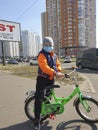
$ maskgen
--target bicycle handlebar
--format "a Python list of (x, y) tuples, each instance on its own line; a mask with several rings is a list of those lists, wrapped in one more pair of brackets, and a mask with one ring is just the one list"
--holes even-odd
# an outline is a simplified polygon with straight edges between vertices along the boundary
[(73, 81), (76, 86), (78, 83), (77, 84), (77, 80), (76, 76), (72, 76), (71, 78), (71, 74), (73, 74), (76, 70), (77, 68), (76, 67), (72, 67), (73, 70), (68, 74), (65, 74), (64, 77), (67, 78), (68, 78)]
[(63, 75), (66, 77), (64, 78), (69, 78), (71, 77), (67, 74)]
[(75, 72), (77, 68), (76, 67), (72, 67), (73, 70), (68, 74), (63, 75), (66, 77), (64, 78), (70, 78), (70, 75)]

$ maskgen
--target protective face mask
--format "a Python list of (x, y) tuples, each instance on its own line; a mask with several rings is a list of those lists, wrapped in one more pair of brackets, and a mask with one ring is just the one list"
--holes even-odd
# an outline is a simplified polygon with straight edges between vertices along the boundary
[(43, 49), (47, 52), (49, 53), (53, 51), (54, 48), (52, 47), (44, 47)]

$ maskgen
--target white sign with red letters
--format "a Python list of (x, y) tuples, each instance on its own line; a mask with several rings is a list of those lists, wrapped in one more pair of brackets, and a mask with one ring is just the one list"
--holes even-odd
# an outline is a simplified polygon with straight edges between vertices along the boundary
[(6, 21), (4, 20), (0, 20), (0, 40), (3, 41), (20, 41), (20, 32), (21, 34), (20, 29), (20, 24), (15, 22)]

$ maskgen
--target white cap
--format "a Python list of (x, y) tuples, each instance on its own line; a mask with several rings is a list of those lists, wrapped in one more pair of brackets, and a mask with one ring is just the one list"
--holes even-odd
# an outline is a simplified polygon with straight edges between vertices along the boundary
[(47, 43), (51, 43), (52, 46), (54, 46), (54, 43), (52, 38), (50, 37), (44, 37), (43, 42), (43, 44)]

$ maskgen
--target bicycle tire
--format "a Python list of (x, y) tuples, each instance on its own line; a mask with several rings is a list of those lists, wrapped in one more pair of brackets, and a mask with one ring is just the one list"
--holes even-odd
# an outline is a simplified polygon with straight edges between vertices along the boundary
[[(24, 108), (26, 116), (31, 120), (34, 121), (34, 117), (35, 119), (34, 114), (34, 108), (35, 96), (33, 96), (29, 98), (26, 102)], [(48, 118), (50, 116), (46, 115), (42, 115), (40, 116), (41, 120), (40, 121), (42, 122)]]
[(86, 101), (90, 108), (88, 109), (90, 109), (89, 112), (86, 111), (79, 99), (79, 97), (77, 100), (75, 104), (75, 107), (77, 112), (80, 116), (82, 118), (86, 121), (89, 122), (94, 123), (98, 123), (98, 102), (94, 99), (90, 97), (82, 97), (82, 100), (85, 101)]

